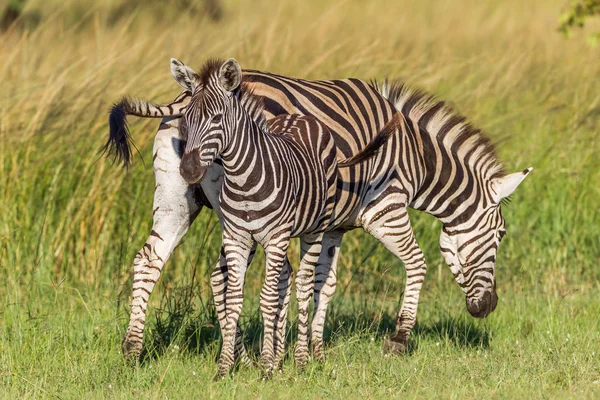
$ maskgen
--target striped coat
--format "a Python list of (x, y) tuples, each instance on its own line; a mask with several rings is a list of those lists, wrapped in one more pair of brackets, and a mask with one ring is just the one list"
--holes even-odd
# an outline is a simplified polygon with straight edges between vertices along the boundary
[[(264, 323), (264, 341), (261, 358), (264, 372), (269, 375), (282, 358), (283, 337), (276, 337), (278, 332), (277, 324), (285, 322), (286, 316), (280, 314), (278, 286), (291, 237), (299, 237), (303, 251), (298, 276), (297, 288), (301, 316), (308, 316), (307, 294), (313, 292), (313, 282), (308, 278), (314, 274), (322, 248), (322, 241), (326, 232), (336, 229), (334, 210), (342, 191), (338, 189), (337, 151), (334, 140), (328, 128), (312, 116), (290, 115), (283, 114), (265, 123), (260, 98), (249, 94), (245, 107), (239, 99), (242, 71), (236, 60), (230, 59), (225, 62), (215, 60), (207, 62), (192, 86), (185, 78), (189, 72), (181, 62), (172, 59), (172, 68), (175, 78), (193, 94), (185, 112), (180, 129), (188, 139), (181, 164), (181, 174), (190, 185), (200, 181), (218, 157), (225, 173), (219, 199), (219, 206), (223, 216), (223, 251), (227, 264), (229, 280), (225, 293), (227, 312), (218, 376), (224, 376), (233, 365), (237, 324), (243, 302), (243, 284), (249, 257), (257, 242), (265, 249), (267, 263), (265, 282), (261, 295), (261, 307)], [(393, 119), (372, 142), (356, 155), (340, 163), (341, 168), (368, 161), (393, 133)], [(308, 341), (306, 321), (301, 317), (296, 358), (303, 365), (308, 354)], [(214, 291), (220, 294), (225, 289), (219, 287)]]
[[(316, 358), (322, 358), (322, 327), (326, 307), (335, 286), (335, 270), (343, 230), (362, 227), (405, 263), (407, 277), (402, 306), (398, 314), (396, 331), (386, 343), (388, 350), (403, 351), (415, 321), (419, 294), (426, 271), (425, 261), (413, 235), (407, 211), (411, 207), (434, 215), (441, 221), (440, 248), (457, 282), (465, 293), (468, 311), (476, 317), (485, 317), (496, 307), (495, 272), (495, 254), (506, 227), (500, 211), (502, 199), (510, 195), (532, 169), (505, 175), (489, 141), (446, 105), (400, 84), (369, 84), (361, 80), (309, 81), (256, 71), (244, 71), (242, 91), (247, 90), (265, 98), (266, 117), (293, 113), (313, 116), (329, 127), (339, 151), (347, 158), (366, 145), (394, 115), (400, 114), (405, 121), (398, 129), (399, 133), (388, 141), (377, 156), (368, 162), (341, 171), (343, 196), (338, 202), (341, 230), (326, 234), (319, 264), (331, 266), (317, 271), (315, 279), (315, 314), (312, 325), (312, 338)], [(190, 186), (178, 175), (183, 146), (172, 146), (181, 140), (176, 120), (166, 120), (159, 130), (155, 143), (155, 171), (157, 182), (164, 182), (155, 195), (155, 232), (161, 232), (162, 241), (151, 235), (136, 258), (134, 269), (139, 276), (149, 278), (144, 285), (134, 285), (131, 321), (123, 343), (126, 354), (139, 354), (148, 296), (160, 274), (150, 271), (149, 266), (163, 266), (174, 247), (185, 233), (200, 207), (218, 204), (218, 184), (223, 170), (208, 171), (216, 185)], [(183, 93), (169, 108), (142, 101), (123, 100), (113, 108), (111, 135), (106, 147), (127, 164), (131, 158), (129, 138), (122, 116), (132, 114), (147, 117), (178, 116), (189, 101), (189, 94)], [(227, 273), (222, 259), (215, 268), (211, 281), (215, 285), (227, 285)], [(160, 207), (167, 202), (185, 205), (180, 215), (165, 211)], [(217, 296), (216, 305), (221, 321), (226, 313), (225, 301)], [(289, 295), (285, 284), (280, 283), (282, 299)], [(188, 79), (195, 79), (192, 70)], [(283, 274), (280, 282), (287, 282)]]

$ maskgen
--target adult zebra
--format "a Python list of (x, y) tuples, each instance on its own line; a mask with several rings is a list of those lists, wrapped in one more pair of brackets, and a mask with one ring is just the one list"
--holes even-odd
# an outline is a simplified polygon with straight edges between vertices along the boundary
[[(366, 145), (399, 110), (407, 119), (399, 136), (390, 138), (380, 155), (367, 167), (358, 165), (343, 172), (345, 195), (339, 205), (349, 211), (344, 229), (362, 227), (405, 263), (407, 278), (403, 301), (397, 318), (396, 331), (386, 343), (386, 348), (395, 352), (404, 350), (415, 322), (419, 295), (426, 270), (425, 260), (412, 232), (407, 211), (409, 206), (436, 216), (443, 224), (440, 240), (441, 250), (456, 280), (466, 295), (467, 310), (475, 317), (485, 317), (496, 308), (497, 300), (495, 285), (495, 258), (498, 245), (506, 231), (501, 212), (501, 200), (511, 194), (532, 169), (505, 175), (493, 147), (483, 134), (442, 103), (398, 83), (374, 85), (358, 80), (309, 81), (246, 69), (243, 76), (244, 89), (264, 97), (266, 118), (282, 114), (312, 115), (329, 127), (340, 150), (347, 158)], [(179, 174), (183, 143), (175, 117), (180, 115), (189, 101), (189, 92), (198, 79), (198, 74), (184, 66), (172, 71), (186, 91), (168, 106), (158, 106), (147, 101), (124, 99), (114, 106), (110, 119), (111, 133), (105, 149), (126, 165), (131, 161), (130, 137), (125, 124), (125, 116), (129, 114), (145, 117), (165, 117), (155, 139), (153, 159), (157, 184), (154, 203), (154, 222), (152, 232), (135, 259), (132, 307), (130, 323), (122, 345), (125, 355), (140, 356), (147, 302), (164, 264), (203, 206), (216, 207), (222, 172), (214, 168), (200, 185), (188, 185)], [(322, 327), (325, 309), (332, 292), (314, 292), (318, 308), (312, 323), (315, 358), (322, 357)], [(222, 292), (227, 283), (226, 264), (222, 256), (211, 277), (211, 284), (216, 290), (216, 305), (220, 321), (224, 320), (225, 302)], [(343, 231), (327, 237), (318, 262), (335, 270)], [(335, 288), (335, 272), (326, 278), (318, 272), (315, 281), (317, 287), (328, 280), (326, 288)]]

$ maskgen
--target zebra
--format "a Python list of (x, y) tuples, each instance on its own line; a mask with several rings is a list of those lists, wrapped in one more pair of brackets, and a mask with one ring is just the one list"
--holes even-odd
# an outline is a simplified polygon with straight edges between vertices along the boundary
[[(345, 168), (369, 160), (394, 132), (396, 119), (392, 119), (373, 140), (359, 153), (343, 161), (337, 162), (337, 149), (329, 129), (312, 116), (284, 115), (273, 118), (268, 125), (262, 113), (262, 101), (250, 93), (244, 107), (239, 100), (242, 71), (237, 61), (231, 57), (228, 61), (210, 60), (205, 63), (197, 79), (189, 86), (186, 77), (189, 71), (179, 60), (172, 59), (171, 64), (174, 77), (193, 94), (182, 118), (180, 128), (187, 140), (179, 172), (190, 185), (200, 181), (218, 157), (225, 173), (218, 203), (223, 217), (222, 226), (223, 249), (229, 278), (226, 292), (227, 316), (217, 377), (224, 377), (233, 365), (237, 323), (242, 309), (244, 278), (250, 254), (258, 242), (265, 249), (266, 263), (266, 276), (260, 298), (264, 324), (264, 332), (261, 362), (264, 372), (268, 377), (283, 354), (276, 354), (277, 342), (277, 321), (286, 319), (280, 312), (278, 284), (291, 238), (299, 237), (302, 251), (297, 284), (300, 316), (308, 315), (307, 293), (312, 293), (313, 289), (310, 279), (317, 264), (325, 231), (336, 229), (336, 224), (345, 221), (336, 216), (344, 211), (336, 207), (336, 201), (342, 192), (338, 190), (338, 168)], [(299, 331), (298, 343), (302, 346), (301, 354), (308, 353), (307, 325)]]
[[(265, 72), (246, 69), (243, 73), (242, 98), (247, 90), (264, 98), (264, 114), (269, 119), (281, 114), (312, 115), (331, 129), (338, 150), (347, 157), (357, 152), (398, 112), (406, 118), (399, 135), (390, 138), (370, 168), (351, 167), (342, 175), (345, 198), (338, 200), (343, 206), (355, 210), (347, 215), (346, 230), (362, 227), (405, 263), (406, 279), (402, 304), (397, 316), (395, 332), (384, 342), (384, 348), (394, 354), (406, 350), (409, 336), (415, 323), (419, 296), (426, 272), (425, 259), (414, 237), (407, 211), (408, 207), (429, 213), (442, 222), (440, 249), (456, 281), (465, 294), (467, 310), (475, 317), (484, 318), (496, 308), (495, 260), (497, 249), (507, 230), (501, 212), (502, 200), (510, 196), (533, 168), (509, 174), (505, 172), (489, 139), (443, 102), (399, 82), (368, 83), (357, 79), (314, 81), (292, 78)], [(185, 144), (178, 129), (180, 113), (176, 109), (189, 103), (190, 93), (186, 90), (169, 106), (160, 106), (147, 101), (124, 98), (114, 106), (111, 115), (111, 132), (104, 150), (126, 166), (131, 162), (131, 140), (125, 121), (125, 114), (163, 118), (155, 139), (153, 157), (156, 181), (153, 228), (144, 246), (137, 254), (134, 263), (134, 280), (130, 323), (123, 342), (124, 355), (139, 357), (148, 299), (165, 263), (203, 206), (218, 209), (218, 183), (223, 171), (216, 165), (207, 172), (212, 176), (198, 185), (190, 185), (178, 174)], [(314, 298), (316, 311), (311, 326), (311, 337), (315, 359), (323, 359), (321, 332), (327, 303), (330, 299), (328, 288), (335, 287), (335, 273), (343, 231), (325, 238), (316, 273)], [(222, 256), (214, 268), (211, 280), (212, 287), (227, 285), (226, 264)], [(225, 318), (225, 302), (217, 296), (216, 307), (220, 322)], [(199, 77), (190, 69), (183, 77), (191, 83)], [(319, 267), (332, 272), (324, 276)], [(243, 348), (240, 357), (245, 360)]]

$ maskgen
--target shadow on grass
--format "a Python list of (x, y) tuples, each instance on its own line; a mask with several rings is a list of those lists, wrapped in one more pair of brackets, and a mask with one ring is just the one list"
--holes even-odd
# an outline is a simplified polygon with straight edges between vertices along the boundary
[[(421, 323), (417, 322), (411, 333), (409, 344), (409, 351), (414, 351), (421, 341), (428, 340), (443, 341), (457, 348), (472, 348), (477, 347), (488, 348), (491, 340), (491, 334), (489, 330), (482, 328), (477, 320), (468, 316), (460, 315), (455, 317), (447, 316), (431, 321), (425, 320)], [(384, 339), (392, 335), (396, 329), (395, 315), (376, 313), (361, 310), (354, 312), (337, 312), (333, 310), (329, 313), (325, 333), (326, 344), (348, 336), (361, 335)]]
[(175, 351), (175, 345), (187, 352), (201, 354), (219, 341), (220, 337), (217, 316), (214, 308), (201, 303), (199, 307), (194, 305), (196, 299), (202, 299), (195, 292), (192, 287), (182, 287), (174, 290), (167, 296), (163, 297), (161, 304), (156, 310), (154, 318), (146, 326), (144, 346), (141, 356), (142, 363), (159, 358), (165, 354), (170, 349)]
[[(167, 351), (173, 351), (178, 346), (177, 351), (193, 354), (218, 356), (221, 340), (217, 316), (213, 305), (201, 302), (200, 297), (191, 288), (181, 288), (170, 293), (155, 313), (155, 318), (149, 322), (145, 336), (145, 343), (141, 361), (144, 362), (162, 357)], [(477, 347), (488, 348), (491, 340), (491, 334), (487, 329), (481, 328), (475, 319), (462, 315), (455, 317), (446, 316), (431, 322), (417, 323), (411, 335), (409, 352), (416, 350), (421, 342), (426, 341), (444, 342), (460, 349)], [(374, 337), (382, 340), (395, 332), (395, 316), (364, 309), (358, 310), (341, 310), (332, 306), (328, 314), (324, 337), (327, 346), (345, 338), (361, 336), (367, 340)], [(261, 315), (257, 312), (244, 317), (241, 326), (244, 336), (244, 341), (250, 357), (255, 359), (259, 358), (263, 327)], [(286, 340), (289, 355), (297, 338), (297, 320), (293, 319), (288, 322)], [(196, 298), (195, 303), (201, 305), (193, 306), (192, 298)]]
[(417, 342), (421, 339), (430, 338), (434, 340), (443, 340), (458, 348), (476, 348), (474, 347), (488, 348), (491, 340), (491, 334), (489, 330), (480, 328), (477, 324), (476, 320), (468, 317), (470, 319), (458, 318), (453, 318), (449, 317), (431, 324), (417, 324), (413, 332), (413, 337), (417, 338)]
[[(177, 351), (192, 354), (203, 355), (210, 354), (216, 358), (221, 345), (221, 334), (216, 311), (212, 303), (208, 304), (203, 302), (201, 297), (190, 286), (173, 290), (169, 295), (164, 297), (161, 305), (156, 309), (154, 318), (150, 320), (146, 327), (144, 346), (140, 360), (142, 364), (161, 357), (169, 351)], [(263, 324), (260, 315), (256, 313), (245, 318), (241, 326), (244, 336), (245, 345), (251, 357), (258, 358), (262, 339)]]

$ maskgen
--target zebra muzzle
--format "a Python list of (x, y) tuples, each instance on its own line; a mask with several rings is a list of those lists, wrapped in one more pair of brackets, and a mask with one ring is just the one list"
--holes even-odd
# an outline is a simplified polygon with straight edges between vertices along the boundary
[(469, 313), (474, 317), (479, 318), (483, 318), (487, 317), (490, 313), (494, 311), (497, 305), (498, 297), (495, 291), (485, 291), (482, 297), (478, 298), (471, 298), (467, 297), (466, 302)]
[(196, 150), (184, 154), (181, 160), (180, 167), (180, 174), (185, 180), (188, 184), (194, 184), (200, 181), (204, 176), (207, 170), (207, 166), (202, 166), (200, 162), (200, 150)]

